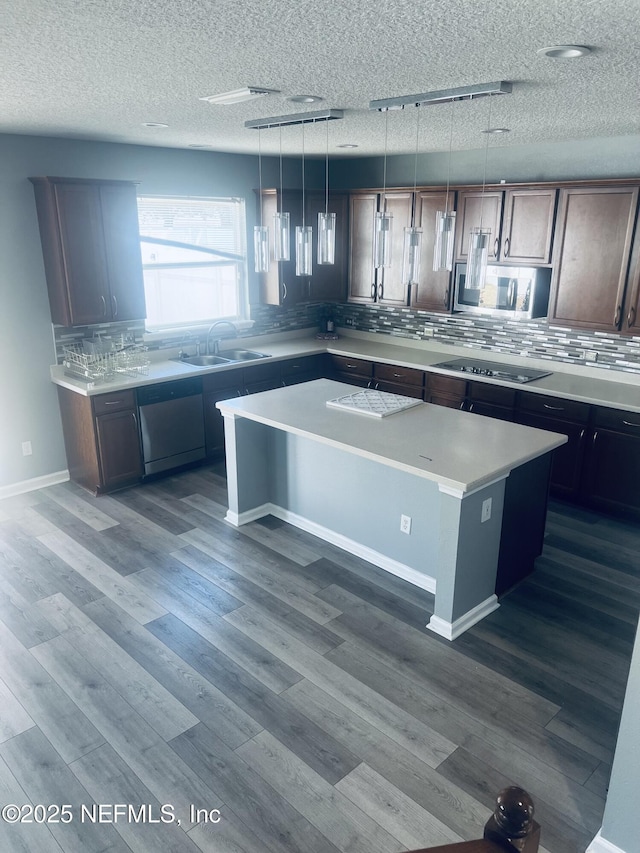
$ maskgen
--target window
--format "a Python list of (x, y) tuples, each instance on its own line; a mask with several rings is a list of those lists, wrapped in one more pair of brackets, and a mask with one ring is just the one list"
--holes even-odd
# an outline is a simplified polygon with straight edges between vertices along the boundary
[(138, 197), (138, 207), (148, 328), (152, 329), (203, 324), (224, 318), (237, 322), (246, 319), (248, 315), (245, 211), (244, 200), (236, 198), (184, 198)]

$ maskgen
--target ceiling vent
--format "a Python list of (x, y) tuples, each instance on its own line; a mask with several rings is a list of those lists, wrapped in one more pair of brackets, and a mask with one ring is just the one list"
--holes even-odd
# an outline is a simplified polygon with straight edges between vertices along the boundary
[(228, 105), (240, 103), (256, 99), (269, 94), (278, 94), (280, 90), (274, 90), (261, 87), (250, 86), (228, 92), (199, 98), (201, 100), (211, 104)]

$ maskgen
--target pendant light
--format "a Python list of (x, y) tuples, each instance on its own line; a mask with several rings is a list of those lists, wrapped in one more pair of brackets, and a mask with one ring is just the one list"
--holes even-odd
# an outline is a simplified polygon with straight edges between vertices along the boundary
[(388, 110), (385, 110), (385, 132), (383, 174), (383, 191), (380, 203), (380, 210), (376, 212), (374, 222), (374, 268), (391, 267), (391, 242), (392, 214), (388, 213), (386, 207), (386, 181), (387, 159), (388, 127)]
[[(403, 286), (418, 285), (420, 268), (422, 237), (423, 229), (412, 225), (411, 227), (404, 227), (403, 255), (402, 282)], [(420, 108), (417, 106), (416, 135), (416, 142), (414, 168), (414, 186), (413, 190), (415, 198), (417, 184), (417, 167), (419, 144), (419, 134)]]
[[(491, 228), (483, 228), (483, 212), (485, 189), (489, 134), (486, 134), (483, 180), (480, 211), (480, 225), (471, 229), (465, 283), (465, 289), (472, 290), (479, 290), (483, 288), (486, 276), (488, 257), (488, 251), (491, 235)], [(487, 129), (491, 129), (491, 95), (489, 95), (489, 112)]]
[(305, 158), (304, 135), (304, 123), (302, 123), (302, 226), (296, 226), (295, 234), (296, 244), (296, 276), (310, 276), (312, 272), (312, 227), (305, 224)]
[(261, 137), (259, 132), (258, 136), (259, 142), (259, 188), (260, 224), (254, 226), (254, 241), (255, 273), (264, 273), (268, 271), (269, 265), (269, 240), (268, 227), (263, 225), (262, 209), (263, 205), (262, 192), (262, 173), (261, 150)]
[(449, 199), (453, 130), (453, 106), (455, 101), (451, 99), (450, 116), (449, 149), (448, 158), (446, 194), (444, 211), (437, 211), (433, 263), (433, 271), (447, 270), (451, 271), (453, 267), (454, 243), (454, 237), (456, 217), (455, 211), (449, 209)]
[(317, 260), (318, 265), (327, 265), (334, 264), (335, 260), (335, 236), (336, 216), (335, 212), (328, 213), (329, 179), (329, 125), (326, 121), (326, 146), (325, 169), (325, 212), (318, 212)]
[(280, 149), (279, 156), (280, 178), (280, 186), (279, 211), (277, 210), (273, 217), (274, 223), (274, 259), (277, 261), (290, 261), (290, 216), (289, 212), (283, 212), (282, 209), (284, 199), (283, 194), (283, 174), (282, 151), (282, 129), (281, 125), (279, 129), (280, 135)]

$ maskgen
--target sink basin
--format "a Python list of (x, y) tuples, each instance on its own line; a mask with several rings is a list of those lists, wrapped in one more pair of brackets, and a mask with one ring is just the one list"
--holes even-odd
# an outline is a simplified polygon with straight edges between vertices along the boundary
[(231, 361), (242, 361), (266, 358), (271, 357), (267, 354), (245, 349), (229, 349), (223, 351), (226, 358)]
[(206, 367), (230, 363), (232, 359), (216, 355), (198, 355), (189, 357), (171, 359), (180, 363), (181, 363), (199, 367)]

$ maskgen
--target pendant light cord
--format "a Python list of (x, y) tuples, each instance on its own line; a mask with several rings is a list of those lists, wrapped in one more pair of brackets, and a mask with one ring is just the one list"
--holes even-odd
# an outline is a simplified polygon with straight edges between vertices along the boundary
[[(481, 201), (480, 218), (480, 227), (482, 230), (483, 220), (483, 211), (486, 181), (487, 161), (488, 156), (489, 134), (488, 131), (486, 135), (485, 151), (483, 177)], [(489, 106), (487, 130), (489, 130), (491, 126), (491, 108), (492, 104), (491, 99), (492, 97), (490, 92), (489, 97)]]
[(329, 161), (328, 157), (329, 151), (329, 124), (328, 120), (325, 121), (326, 129), (326, 146), (325, 169), (325, 218), (328, 214), (328, 205), (329, 183)]
[(258, 131), (259, 147), (259, 184), (260, 206), (260, 227), (263, 228), (263, 214), (262, 191), (262, 173), (261, 150), (261, 131), (259, 127)]
[(305, 155), (304, 132), (304, 120), (301, 125), (302, 129), (302, 226), (304, 230), (305, 224)]
[(282, 150), (282, 124), (279, 127), (279, 160), (280, 194), (280, 214), (282, 214), (283, 202), (283, 173)]
[(451, 164), (452, 152), (453, 126), (453, 107), (455, 102), (452, 98), (450, 109), (450, 118), (449, 141), (449, 150), (448, 157), (447, 178), (446, 192), (445, 205), (445, 215), (448, 215), (448, 202), (450, 187)]
[(417, 110), (416, 133), (415, 160), (414, 161), (414, 185), (413, 189), (415, 195), (417, 186), (417, 168), (418, 160), (419, 140), (420, 118), (420, 106), (416, 104)]
[(382, 212), (386, 214), (386, 186), (387, 164), (387, 154), (388, 132), (388, 118), (389, 110), (385, 109), (385, 126), (384, 149), (383, 172), (383, 201)]

